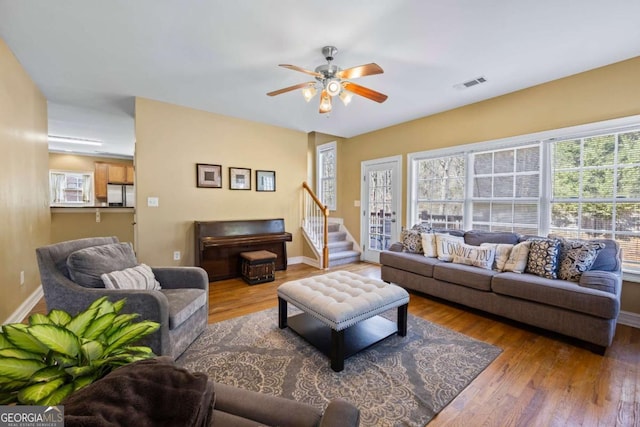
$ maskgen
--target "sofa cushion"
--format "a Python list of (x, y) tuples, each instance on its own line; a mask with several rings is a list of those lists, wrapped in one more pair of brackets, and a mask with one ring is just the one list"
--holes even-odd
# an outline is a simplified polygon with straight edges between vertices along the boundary
[(162, 289), (160, 290), (166, 297), (168, 301), (169, 321), (169, 329), (172, 330), (179, 326), (186, 320), (190, 318), (197, 310), (206, 305), (208, 296), (204, 289), (186, 288), (180, 289)]
[(438, 259), (448, 262), (452, 261), (457, 247), (464, 242), (464, 238), (462, 237), (453, 236), (449, 234), (441, 233), (435, 233), (436, 239), (436, 243), (437, 255)]
[(102, 274), (101, 277), (106, 289), (131, 289), (154, 290), (158, 290), (161, 288), (160, 283), (156, 280), (153, 272), (151, 268), (144, 263), (134, 267), (108, 273)]
[(495, 250), (495, 255), (494, 262), (492, 268), (497, 271), (503, 271), (506, 263), (509, 259), (511, 252), (515, 245), (511, 244), (487, 243), (483, 243), (479, 246), (484, 247), (493, 247)]
[(486, 269), (492, 269), (496, 252), (495, 246), (476, 246), (462, 243), (458, 245), (452, 263), (470, 265)]
[(595, 289), (615, 294), (619, 293), (618, 286), (621, 281), (621, 279), (619, 275), (613, 272), (595, 270), (584, 272), (580, 277), (578, 285), (585, 287)]
[(112, 244), (94, 246), (79, 250), (71, 253), (67, 259), (67, 266), (71, 280), (80, 285), (85, 287), (98, 288), (105, 288), (101, 276), (103, 274), (134, 267), (138, 264), (131, 245), (127, 243), (114, 243)]
[(407, 271), (418, 274), (422, 276), (429, 277), (433, 277), (433, 266), (442, 262), (436, 258), (428, 258), (422, 255), (403, 252), (396, 252), (384, 251), (380, 253), (380, 263), (383, 265), (395, 268), (400, 270)]
[(404, 252), (423, 254), (421, 231), (410, 229), (406, 229), (401, 232), (400, 239), (403, 245)]
[(619, 256), (620, 246), (617, 241), (610, 239), (594, 239), (590, 241), (602, 242), (605, 246), (598, 254), (590, 270), (600, 270), (604, 271), (617, 272), (621, 271), (621, 257)]
[(437, 247), (436, 238), (434, 233), (428, 232), (430, 233), (421, 233), (423, 253), (425, 257), (430, 257), (434, 258), (437, 257)]
[(523, 273), (525, 270), (528, 262), (528, 258), (529, 250), (531, 244), (530, 240), (516, 244), (511, 250), (509, 256), (503, 268), (503, 271), (518, 273)]
[(465, 243), (470, 245), (479, 246), (483, 243), (491, 243), (510, 244), (514, 245), (518, 243), (519, 236), (517, 233), (507, 232), (493, 232), (477, 230), (470, 230), (465, 233), (464, 236)]
[(560, 239), (561, 243), (560, 249), (558, 275), (560, 279), (578, 282), (583, 272), (590, 270), (600, 250), (604, 248), (604, 243), (591, 241)]
[(536, 302), (587, 314), (607, 319), (612, 319), (616, 317), (619, 309), (619, 302), (615, 295), (597, 290), (579, 286), (576, 283), (558, 279), (550, 279), (530, 274), (522, 274), (503, 272), (493, 277), (491, 288), (494, 293)]
[(442, 262), (434, 266), (433, 271), (433, 277), (439, 280), (459, 285), (484, 291), (491, 291), (491, 281), (494, 276), (499, 273), (492, 270), (461, 264), (457, 264)]
[(551, 279), (556, 279), (557, 277), (560, 243), (558, 239), (532, 238), (528, 240), (532, 243), (529, 250), (527, 265), (525, 272)]

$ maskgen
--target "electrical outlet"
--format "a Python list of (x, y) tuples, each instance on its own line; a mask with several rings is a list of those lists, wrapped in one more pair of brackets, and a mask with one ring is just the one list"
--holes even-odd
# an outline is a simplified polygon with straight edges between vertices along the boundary
[(180, 251), (174, 251), (173, 256), (173, 260), (177, 261), (181, 259), (181, 255)]
[(99, 210), (96, 210), (95, 217), (95, 219), (96, 223), (100, 223), (101, 221), (101, 214)]
[(25, 281), (24, 271), (21, 271), (20, 274), (20, 284), (21, 286), (24, 285)]
[(147, 200), (147, 206), (150, 207), (158, 207), (159, 205), (159, 198), (157, 197), (148, 197)]

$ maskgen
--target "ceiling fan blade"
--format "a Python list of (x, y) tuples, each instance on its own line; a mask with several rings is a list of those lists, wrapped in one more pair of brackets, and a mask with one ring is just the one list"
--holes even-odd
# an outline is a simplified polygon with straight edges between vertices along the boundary
[(284, 88), (274, 91), (267, 93), (268, 96), (274, 96), (291, 91), (298, 89), (301, 89), (315, 84), (315, 82), (305, 82), (307, 83), (303, 83)]
[(343, 79), (351, 79), (370, 75), (381, 74), (384, 72), (380, 66), (375, 63), (366, 64), (350, 68), (337, 72), (336, 75), (337, 77)]
[(323, 89), (322, 93), (321, 94), (321, 100), (319, 108), (319, 113), (324, 114), (322, 113), (327, 113), (331, 112), (332, 108), (331, 102), (331, 98), (328, 94), (326, 90)]
[(279, 64), (279, 66), (296, 71), (297, 71), (316, 77), (323, 78), (322, 74), (317, 72), (308, 70), (294, 65), (286, 64)]
[(389, 97), (381, 93), (357, 84), (350, 82), (343, 82), (343, 87), (347, 90), (356, 94), (380, 103), (384, 102)]

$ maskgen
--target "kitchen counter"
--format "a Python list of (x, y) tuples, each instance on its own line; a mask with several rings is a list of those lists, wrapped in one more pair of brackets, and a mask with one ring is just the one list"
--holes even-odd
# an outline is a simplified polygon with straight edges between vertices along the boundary
[(135, 207), (117, 207), (103, 206), (100, 205), (96, 206), (51, 206), (50, 209), (51, 213), (94, 213), (98, 211), (100, 212), (117, 213), (135, 213)]

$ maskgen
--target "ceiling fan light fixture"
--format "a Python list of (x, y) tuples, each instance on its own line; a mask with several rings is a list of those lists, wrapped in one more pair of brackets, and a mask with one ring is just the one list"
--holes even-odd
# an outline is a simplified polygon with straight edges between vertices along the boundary
[(353, 97), (353, 94), (345, 90), (342, 90), (342, 92), (340, 92), (339, 97), (345, 106), (347, 106), (351, 101)]
[(326, 113), (331, 112), (332, 108), (331, 102), (331, 98), (326, 90), (323, 90), (322, 93), (320, 105), (319, 110), (320, 113)]
[(327, 80), (326, 85), (325, 84), (327, 93), (331, 96), (335, 96), (339, 95), (339, 94), (342, 89), (342, 87), (339, 80), (334, 78)]
[(313, 86), (311, 85), (307, 87), (302, 89), (302, 94), (307, 103), (308, 102), (317, 94), (317, 89)]

